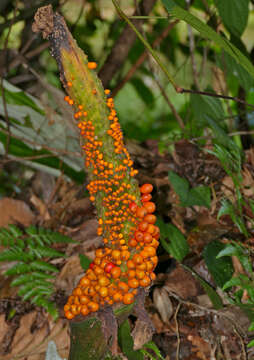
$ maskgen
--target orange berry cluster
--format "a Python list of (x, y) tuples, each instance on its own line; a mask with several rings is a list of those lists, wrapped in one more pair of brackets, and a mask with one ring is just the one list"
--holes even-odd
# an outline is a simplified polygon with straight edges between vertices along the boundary
[[(95, 257), (85, 275), (73, 291), (64, 308), (65, 316), (70, 319), (79, 314), (86, 315), (92, 312), (96, 312), (100, 307), (120, 302), (127, 304), (133, 303), (138, 287), (148, 287), (155, 278), (153, 270), (157, 264), (156, 248), (159, 244), (159, 229), (155, 224), (156, 218), (154, 214), (155, 204), (151, 202), (153, 186), (149, 184), (143, 184), (138, 192), (134, 177), (137, 171), (132, 168), (133, 163), (123, 142), (123, 137), (114, 106), (114, 102), (110, 95), (110, 90), (105, 90), (108, 126), (98, 124), (84, 107), (79, 104), (74, 104), (73, 100), (68, 96), (64, 98), (70, 105), (74, 105), (76, 110), (74, 118), (79, 120), (78, 125), (80, 131), (85, 159), (85, 166), (89, 169), (90, 181), (87, 187), (90, 194), (90, 200), (95, 202), (98, 211), (99, 219), (98, 234), (103, 236), (104, 247), (96, 250)], [(95, 63), (88, 63), (88, 69), (96, 69)], [(92, 92), (97, 97), (97, 92), (95, 88)], [(107, 153), (111, 146), (112, 154)], [(72, 83), (67, 83), (67, 87), (71, 87)]]

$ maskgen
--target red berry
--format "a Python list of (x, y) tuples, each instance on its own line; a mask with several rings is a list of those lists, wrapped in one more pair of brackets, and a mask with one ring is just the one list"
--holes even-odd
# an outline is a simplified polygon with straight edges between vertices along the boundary
[(131, 202), (129, 205), (129, 208), (133, 213), (136, 212), (138, 206), (137, 205), (135, 202)]
[(112, 269), (116, 266), (114, 263), (110, 262), (111, 263), (107, 263), (104, 268), (104, 269), (106, 273), (110, 273)]
[(93, 269), (95, 265), (94, 262), (91, 262), (89, 266), (90, 269)]

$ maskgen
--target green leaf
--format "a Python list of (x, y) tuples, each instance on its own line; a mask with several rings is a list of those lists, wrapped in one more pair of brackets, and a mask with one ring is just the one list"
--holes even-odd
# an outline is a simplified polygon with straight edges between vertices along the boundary
[(79, 254), (80, 264), (85, 272), (89, 267), (89, 265), (90, 265), (92, 261), (86, 256), (82, 254)]
[(186, 201), (186, 205), (184, 206), (192, 206), (196, 205), (200, 206), (204, 206), (208, 208), (210, 208), (211, 202), (211, 192), (210, 187), (206, 186), (198, 186), (196, 187), (191, 189), (188, 195), (188, 197)]
[(214, 241), (210, 242), (204, 249), (203, 253), (204, 259), (209, 271), (212, 275), (215, 282), (218, 286), (222, 288), (225, 283), (231, 278), (234, 272), (234, 270), (231, 258), (226, 257), (220, 258), (216, 258), (220, 251), (221, 251), (225, 248), (225, 244), (224, 244), (217, 240)]
[(54, 244), (55, 243), (74, 243), (77, 241), (75, 241), (69, 237), (58, 232), (50, 232), (49, 231), (48, 236)]
[(248, 349), (249, 348), (254, 346), (254, 340), (251, 340), (247, 345)]
[(221, 56), (220, 62), (220, 66), (223, 71), (225, 71), (225, 67), (226, 69), (227, 80), (231, 78), (232, 77), (237, 80), (238, 83), (247, 91), (251, 90), (250, 89), (253, 85), (253, 78), (251, 78), (245, 68), (243, 68), (241, 64), (237, 63), (235, 59), (227, 53), (223, 52)]
[(211, 195), (210, 188), (206, 186), (198, 186), (194, 188), (190, 189), (188, 181), (186, 179), (182, 178), (174, 172), (170, 170), (169, 174), (169, 178), (170, 182), (173, 187), (174, 191), (176, 192), (180, 199), (181, 203), (182, 206), (186, 206), (186, 207), (195, 205), (210, 207), (211, 197)]
[(31, 271), (31, 266), (27, 264), (22, 263), (18, 263), (6, 271), (5, 272), (4, 274), (7, 276), (12, 276), (14, 275), (23, 274)]
[[(153, 358), (153, 359), (158, 360), (164, 360), (164, 359), (161, 355), (160, 351), (156, 345), (153, 341), (151, 341), (147, 343), (143, 346), (143, 349), (148, 349), (153, 350), (154, 354), (155, 352), (156, 358), (157, 359)], [(148, 356), (151, 356), (150, 352), (149, 354), (148, 352)]]
[(180, 231), (178, 228), (171, 224), (165, 224), (161, 218), (158, 218), (157, 223), (160, 229), (160, 241), (165, 250), (169, 253), (177, 260), (181, 262), (186, 255), (188, 254), (189, 250), (188, 244), (187, 241), (184, 236)]
[(190, 268), (184, 265), (181, 265), (187, 270), (199, 281), (207, 295), (208, 295), (215, 309), (218, 310), (222, 308), (223, 308), (223, 303), (216, 291), (213, 289), (211, 285), (210, 285), (196, 273)]
[[(33, 109), (42, 115), (44, 115), (44, 111), (40, 109), (32, 99), (32, 98), (21, 91), (17, 92), (18, 91), (13, 92), (5, 88), (4, 91), (5, 99), (8, 104), (13, 104), (23, 106), (27, 106)], [(0, 91), (0, 96), (2, 96), (1, 92), (1, 88)]]
[(150, 88), (145, 85), (144, 81), (136, 77), (134, 78), (132, 78), (130, 82), (131, 82), (142, 99), (150, 108), (153, 103), (154, 105), (154, 97), (153, 93), (150, 89)]
[(168, 176), (169, 176), (169, 180), (172, 185), (174, 190), (177, 194), (179, 197), (181, 202), (184, 203), (185, 203), (188, 197), (189, 191), (189, 184), (187, 180), (183, 178), (182, 178), (173, 171), (169, 171)]
[(121, 324), (119, 328), (118, 335), (119, 344), (123, 353), (127, 356), (128, 360), (143, 360), (144, 358), (143, 354), (139, 351), (134, 351), (133, 348), (134, 343), (130, 331), (130, 327), (128, 319)]
[(249, 7), (249, 0), (226, 0), (220, 1), (222, 0), (217, 0), (215, 3), (218, 9), (220, 15), (225, 26), (229, 31), (231, 33), (238, 37), (241, 36), (246, 26), (248, 21)]
[(53, 265), (41, 260), (36, 260), (30, 263), (31, 268), (35, 270), (39, 270), (43, 272), (59, 272), (59, 270), (54, 266)]
[(16, 237), (24, 235), (23, 234), (23, 232), (16, 226), (12, 224), (9, 224), (8, 227), (9, 231), (13, 234), (12, 235)]
[(49, 247), (43, 246), (29, 246), (33, 254), (34, 253), (38, 258), (47, 257), (51, 258), (60, 257), (64, 257), (65, 255), (65, 254), (54, 249)]
[(193, 110), (194, 116), (196, 121), (202, 126), (204, 126), (207, 122), (207, 117), (213, 119), (217, 122), (221, 122), (225, 117), (225, 113), (222, 106), (221, 100), (217, 98), (213, 97), (196, 94), (191, 94), (190, 97), (190, 101), (191, 107)]
[(32, 283), (34, 279), (32, 275), (30, 274), (24, 274), (26, 275), (21, 275), (19, 276), (11, 282), (11, 286), (17, 286), (22, 285), (28, 283)]
[(254, 78), (254, 68), (252, 64), (248, 58), (236, 47), (228, 40), (224, 37), (221, 36), (217, 33), (209, 26), (200, 20), (195, 16), (189, 12), (180, 7), (172, 0), (162, 0), (165, 7), (170, 15), (176, 18), (184, 21), (190, 25), (199, 32), (201, 36), (207, 39), (214, 41), (214, 43), (223, 49), (237, 61), (237, 63), (242, 65), (248, 72), (251, 77)]

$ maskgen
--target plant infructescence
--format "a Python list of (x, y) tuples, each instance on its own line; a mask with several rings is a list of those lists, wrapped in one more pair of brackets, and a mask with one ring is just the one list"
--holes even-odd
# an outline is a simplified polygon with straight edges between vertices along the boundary
[(81, 145), (84, 156), (84, 164), (90, 181), (87, 187), (90, 194), (90, 199), (96, 206), (98, 217), (98, 235), (103, 236), (103, 246), (96, 250), (95, 258), (86, 273), (73, 292), (64, 308), (66, 318), (71, 319), (78, 315), (84, 316), (117, 303), (128, 305), (134, 303), (138, 290), (149, 286), (155, 278), (154, 269), (157, 263), (156, 249), (159, 244), (159, 229), (155, 224), (156, 218), (154, 214), (155, 204), (151, 201), (153, 186), (149, 184), (144, 184), (139, 188), (138, 184), (134, 177), (138, 173), (133, 168), (133, 163), (125, 146), (114, 103), (109, 90), (104, 90), (95, 72), (96, 63), (87, 61), (87, 57), (77, 45), (71, 36), (62, 17), (58, 14), (53, 14), (51, 6), (40, 8), (35, 16), (34, 31), (42, 31), (44, 37), (50, 41), (52, 52), (58, 63), (61, 75), (61, 79), (67, 93), (65, 100), (74, 110), (74, 117), (80, 130)]

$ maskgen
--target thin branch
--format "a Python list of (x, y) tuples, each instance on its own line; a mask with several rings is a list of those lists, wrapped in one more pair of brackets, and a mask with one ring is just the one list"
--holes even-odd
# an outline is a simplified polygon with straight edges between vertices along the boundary
[(180, 301), (177, 306), (176, 311), (174, 315), (175, 322), (176, 326), (177, 344), (176, 353), (176, 360), (179, 360), (180, 346), (180, 340), (179, 327), (177, 318), (179, 310), (180, 310), (181, 305)]
[[(129, 81), (136, 71), (142, 64), (148, 56), (149, 53), (146, 51), (144, 51), (133, 65), (126, 75), (125, 76), (112, 92), (112, 96), (115, 97), (115, 96), (128, 81)], [(158, 46), (164, 38), (166, 38), (169, 33), (174, 26), (180, 21), (178, 20), (173, 21), (175, 22), (170, 23), (154, 41), (152, 44), (153, 49), (154, 48)]]
[(156, 78), (154, 79), (161, 92), (162, 95), (169, 106), (179, 125), (182, 130), (184, 129), (185, 125), (183, 120), (176, 110), (174, 106), (169, 99), (166, 93), (166, 92), (158, 80)]
[(229, 96), (221, 94), (219, 94), (203, 91), (194, 90), (190, 89), (178, 88), (178, 90), (177, 92), (181, 94), (183, 93), (187, 93), (204, 95), (212, 97), (220, 98), (228, 100), (232, 100), (237, 102), (245, 104), (245, 105), (250, 107), (254, 109), (254, 105), (248, 103), (243, 100), (236, 97)]

